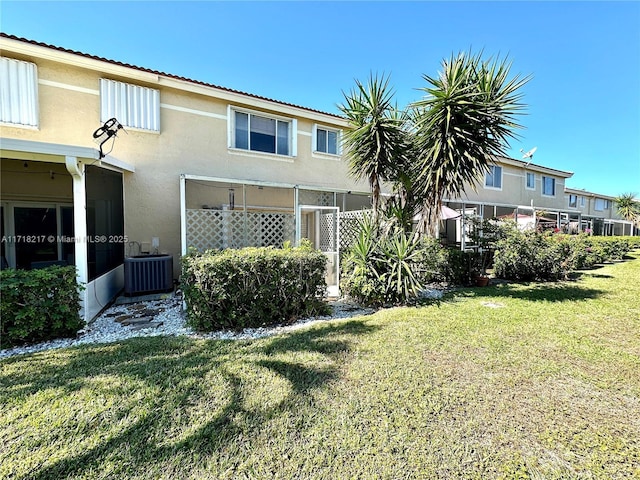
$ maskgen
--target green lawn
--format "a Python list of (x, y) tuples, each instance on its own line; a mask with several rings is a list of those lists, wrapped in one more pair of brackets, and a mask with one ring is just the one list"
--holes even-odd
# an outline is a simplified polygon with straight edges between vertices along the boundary
[(332, 479), (355, 478), (640, 478), (640, 253), (633, 260), (582, 273), (577, 281), (554, 284), (508, 285), (458, 291), (427, 307), (387, 309), (372, 316), (321, 324), (278, 337), (242, 342), (165, 338), (135, 339), (115, 344), (50, 351), (0, 361), (0, 478), (31, 479), (90, 478), (323, 478)]

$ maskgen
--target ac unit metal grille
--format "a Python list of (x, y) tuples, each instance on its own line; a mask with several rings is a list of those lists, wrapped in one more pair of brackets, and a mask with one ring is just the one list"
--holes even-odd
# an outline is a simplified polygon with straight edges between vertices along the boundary
[(151, 256), (130, 257), (125, 259), (124, 265), (125, 283), (125, 295), (130, 296), (156, 292), (165, 292), (173, 290), (173, 257), (170, 255), (149, 255)]

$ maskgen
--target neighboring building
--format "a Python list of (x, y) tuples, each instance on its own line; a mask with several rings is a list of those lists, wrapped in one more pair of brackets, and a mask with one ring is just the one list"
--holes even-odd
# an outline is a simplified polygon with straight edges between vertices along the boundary
[[(589, 231), (599, 235), (632, 235), (637, 231), (631, 222), (625, 220), (618, 216), (614, 203), (615, 198), (566, 187), (566, 180), (572, 177), (572, 172), (558, 170), (524, 161), (508, 158), (498, 158), (492, 168), (476, 186), (466, 189), (464, 199), (446, 199), (445, 204), (469, 217), (517, 219), (517, 223), (523, 228), (537, 228), (541, 226), (570, 233)], [(464, 246), (468, 241), (469, 236), (462, 236), (464, 219), (460, 218), (446, 221), (440, 237)]]
[[(341, 150), (341, 136), (347, 120), (335, 115), (0, 33), (0, 191), (2, 236), (10, 240), (2, 243), (2, 258), (10, 267), (33, 268), (54, 262), (76, 264), (79, 281), (88, 287), (82, 292), (85, 319), (93, 318), (125, 286), (124, 260), (147, 253), (163, 253), (173, 259), (172, 278), (179, 276), (179, 257), (192, 246), (198, 249), (269, 245), (308, 238), (330, 258), (326, 281), (333, 290), (338, 289), (338, 247), (348, 241), (358, 211), (370, 207), (369, 186), (350, 177)], [(609, 198), (581, 192), (576, 194), (590, 199), (585, 209), (569, 207), (564, 181), (572, 174), (507, 158), (501, 159), (475, 191), (469, 191), (464, 201), (451, 199), (449, 206), (462, 212), (490, 217), (541, 210), (557, 219), (557, 225), (574, 222), (595, 227), (602, 217), (604, 234), (626, 233), (624, 223), (613, 219)], [(442, 236), (459, 242), (462, 222), (447, 222)], [(609, 201), (601, 212), (599, 199)], [(107, 141), (98, 146), (93, 138)], [(119, 122), (126, 132), (116, 129)]]
[(566, 188), (564, 197), (566, 209), (581, 218), (582, 230), (587, 228), (597, 235), (634, 235), (636, 231), (632, 222), (626, 221), (619, 216), (615, 206), (615, 197), (613, 197), (572, 188)]

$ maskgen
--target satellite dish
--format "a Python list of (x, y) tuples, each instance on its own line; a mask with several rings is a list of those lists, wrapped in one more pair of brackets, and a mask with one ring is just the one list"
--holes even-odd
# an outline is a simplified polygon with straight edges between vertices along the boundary
[(523, 149), (520, 150), (521, 153), (523, 153), (523, 157), (521, 158), (525, 159), (529, 158), (530, 160), (531, 161), (535, 152), (536, 152), (537, 148), (538, 147), (533, 147), (533, 148), (525, 153)]

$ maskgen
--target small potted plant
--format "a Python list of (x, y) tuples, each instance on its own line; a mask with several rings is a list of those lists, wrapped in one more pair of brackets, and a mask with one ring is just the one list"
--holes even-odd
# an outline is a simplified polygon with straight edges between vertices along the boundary
[(474, 277), (475, 284), (479, 287), (483, 287), (488, 286), (490, 282), (490, 278), (486, 271), (487, 261), (490, 253), (488, 250), (480, 248), (478, 252), (478, 259), (477, 257), (478, 268), (476, 273)]

